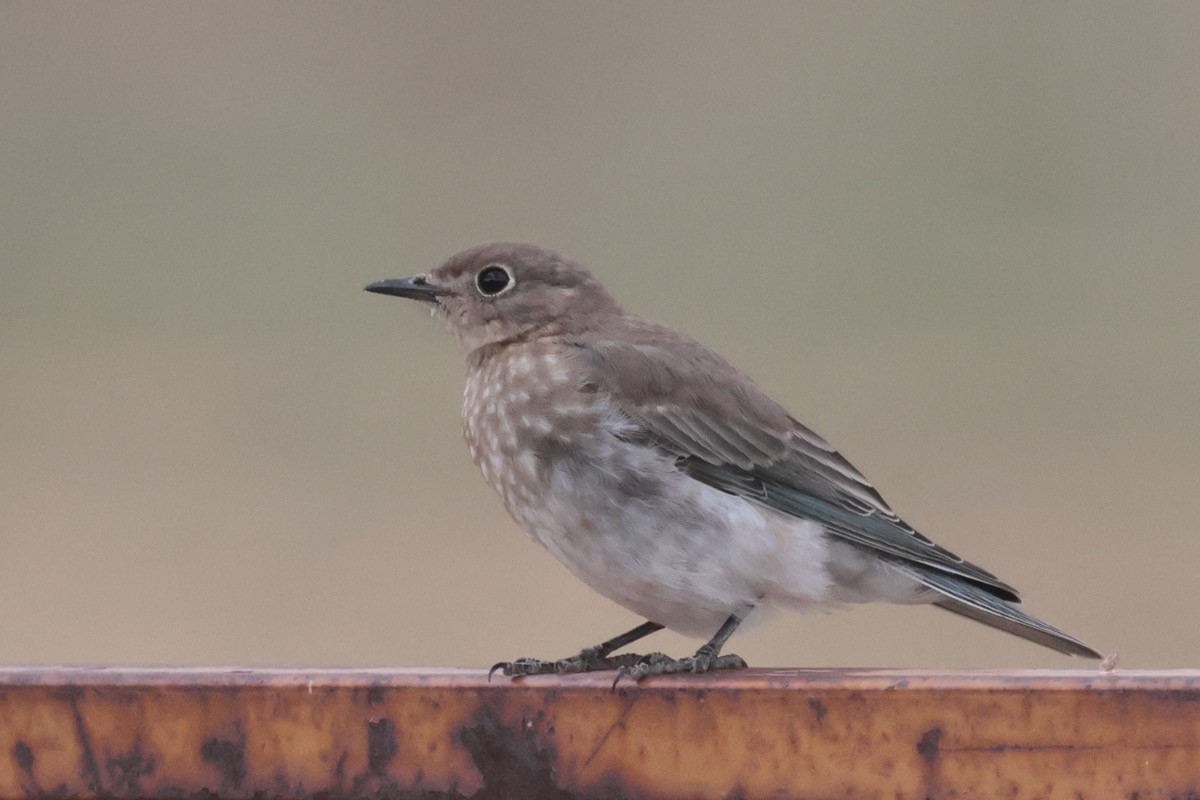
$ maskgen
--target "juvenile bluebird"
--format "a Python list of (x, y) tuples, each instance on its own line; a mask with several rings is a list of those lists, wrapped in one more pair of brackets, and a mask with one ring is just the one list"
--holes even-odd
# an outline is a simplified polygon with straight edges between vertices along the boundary
[[(586, 268), (562, 255), (532, 244), (492, 243), (462, 251), (426, 275), (371, 283), (365, 290), (419, 300), (447, 325), (466, 355), (467, 377), (461, 412), (471, 456), (518, 525), (590, 587), (647, 620), (636, 628), (560, 661), (522, 658), (493, 667), (508, 676), (618, 669), (617, 678), (745, 667), (743, 659), (720, 651), (746, 616), (771, 607), (809, 610), (872, 602), (931, 604), (1070, 655), (1101, 658), (1083, 642), (1021, 611), (1017, 591), (993, 575), (940, 547), (900, 519), (866, 478), (827, 442), (792, 416), (738, 369), (703, 344), (625, 311)], [(674, 659), (660, 653), (612, 655), (615, 651), (664, 627), (708, 641), (692, 656)]]

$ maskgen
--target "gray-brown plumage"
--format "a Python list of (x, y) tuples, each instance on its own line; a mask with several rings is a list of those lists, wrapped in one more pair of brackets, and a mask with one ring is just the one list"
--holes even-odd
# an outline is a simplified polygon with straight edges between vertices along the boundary
[[(627, 633), (558, 662), (521, 659), (496, 665), (508, 675), (620, 668), (619, 677), (743, 666), (741, 658), (719, 653), (728, 636), (752, 612), (775, 605), (804, 610), (861, 602), (930, 603), (1063, 652), (1097, 658), (1098, 654), (1080, 641), (1020, 610), (1014, 588), (933, 543), (899, 519), (865, 477), (823, 439), (795, 419), (731, 364), (696, 341), (625, 312), (586, 269), (569, 259), (535, 245), (499, 243), (466, 249), (426, 275), (371, 284), (367, 290), (425, 301), (445, 321), (467, 355), (468, 375), (463, 401), (465, 433), (473, 458), (519, 525), (591, 587), (649, 620)], [(612, 655), (613, 651), (663, 627), (711, 639), (692, 657)]]

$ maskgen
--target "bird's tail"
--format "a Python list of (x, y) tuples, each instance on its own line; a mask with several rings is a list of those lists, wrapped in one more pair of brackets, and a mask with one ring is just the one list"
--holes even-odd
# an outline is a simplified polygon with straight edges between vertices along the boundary
[(1000, 599), (983, 588), (951, 575), (922, 570), (914, 571), (914, 577), (941, 596), (933, 602), (936, 606), (1069, 655), (1099, 659), (1103, 656), (1076, 638), (1024, 612), (1014, 603)]

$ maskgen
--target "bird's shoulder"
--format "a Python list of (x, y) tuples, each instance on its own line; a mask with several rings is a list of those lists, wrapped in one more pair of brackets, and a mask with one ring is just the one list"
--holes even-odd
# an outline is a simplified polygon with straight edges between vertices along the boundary
[(619, 410), (644, 427), (656, 443), (684, 458), (698, 458), (714, 466), (732, 465), (747, 471), (784, 466), (798, 459), (837, 480), (855, 484), (855, 492), (883, 510), (887, 506), (862, 475), (820, 435), (800, 422), (747, 375), (722, 356), (698, 341), (662, 325), (629, 314), (599, 329), (583, 333), (572, 340), (586, 383), (612, 400)]
[(655, 442), (678, 455), (694, 455), (719, 463), (727, 462), (747, 465), (783, 457), (790, 426), (788, 413), (752, 380), (720, 355), (697, 341), (664, 326), (627, 315), (596, 330), (581, 333), (571, 339), (583, 386), (606, 397), (617, 409), (643, 427)]

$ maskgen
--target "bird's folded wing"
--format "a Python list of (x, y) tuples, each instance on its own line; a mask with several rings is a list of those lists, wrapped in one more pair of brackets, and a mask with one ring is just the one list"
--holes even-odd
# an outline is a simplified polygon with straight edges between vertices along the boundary
[(832, 535), (916, 568), (956, 575), (1005, 600), (1018, 601), (1017, 592), (990, 573), (937, 546), (898, 517), (864, 476), (828, 443), (792, 417), (752, 381), (713, 351), (668, 329), (635, 319), (619, 338), (592, 334), (577, 341), (588, 387), (605, 395), (633, 426), (630, 437), (675, 455), (682, 470), (697, 480), (793, 516), (818, 522)]

